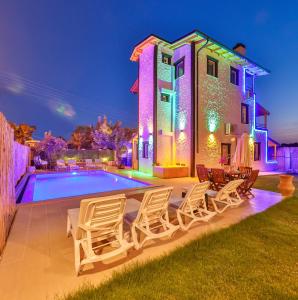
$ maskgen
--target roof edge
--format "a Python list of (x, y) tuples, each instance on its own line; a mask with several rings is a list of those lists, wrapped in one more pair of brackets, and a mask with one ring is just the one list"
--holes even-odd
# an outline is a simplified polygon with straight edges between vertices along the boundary
[(166, 44), (172, 45), (187, 37), (188, 36), (195, 34), (209, 40), (210, 41), (216, 44), (222, 48), (233, 54), (238, 57), (245, 60), (250, 63), (258, 67), (267, 73), (268, 74), (263, 74), (266, 75), (271, 73), (271, 71), (270, 70), (255, 62), (246, 56), (244, 56), (239, 53), (235, 51), (231, 48), (213, 38), (212, 37), (197, 29), (195, 29), (188, 33), (172, 41), (172, 42), (165, 39), (155, 34), (151, 34), (147, 36), (139, 42), (138, 43), (134, 45), (134, 49), (130, 59), (134, 61), (137, 61), (137, 56), (139, 55), (134, 55), (136, 48), (143, 44), (147, 40), (151, 38), (156, 39)]

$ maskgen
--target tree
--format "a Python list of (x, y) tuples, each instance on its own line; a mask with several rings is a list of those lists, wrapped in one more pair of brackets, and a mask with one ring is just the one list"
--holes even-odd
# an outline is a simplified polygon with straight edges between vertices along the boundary
[(69, 144), (75, 148), (79, 150), (82, 148), (87, 149), (91, 149), (92, 147), (93, 138), (92, 133), (93, 130), (91, 126), (78, 126), (73, 132), (69, 141)]
[(43, 140), (38, 144), (37, 151), (37, 152), (41, 153), (40, 152), (44, 151), (49, 159), (52, 160), (53, 160), (54, 156), (61, 152), (62, 151), (67, 149), (67, 142), (63, 139), (60, 137), (56, 137), (51, 134), (51, 132), (46, 132)]
[(121, 128), (122, 122), (118, 121), (114, 124), (108, 122), (108, 121), (105, 115), (104, 118), (99, 117), (95, 129), (93, 133), (93, 140), (95, 148), (103, 149), (107, 149), (114, 150), (116, 154), (117, 164), (119, 165), (121, 161), (121, 153), (125, 146), (129, 143), (136, 131), (136, 130), (128, 128)]
[(10, 124), (14, 131), (14, 137), (15, 141), (19, 142), (19, 143), (23, 144), (27, 141), (32, 139), (32, 135), (36, 129), (36, 126), (25, 124), (20, 124), (18, 125), (12, 122), (10, 122)]

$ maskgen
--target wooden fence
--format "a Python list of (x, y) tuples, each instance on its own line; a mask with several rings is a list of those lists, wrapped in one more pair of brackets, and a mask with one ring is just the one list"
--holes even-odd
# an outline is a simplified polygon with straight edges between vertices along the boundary
[(30, 148), (26, 146), (20, 144), (16, 142), (14, 142), (14, 180), (15, 186), (17, 183), (25, 173), (29, 164)]
[(25, 146), (20, 145), (14, 142), (14, 134), (12, 129), (2, 113), (0, 111), (0, 255), (4, 247), (8, 232), (16, 210), (15, 188), (15, 184), (26, 171), (26, 168), (28, 164), (28, 159), (29, 149)]

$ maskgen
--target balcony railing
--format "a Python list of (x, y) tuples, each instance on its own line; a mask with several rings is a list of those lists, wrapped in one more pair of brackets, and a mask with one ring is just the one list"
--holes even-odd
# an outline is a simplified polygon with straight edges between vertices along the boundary
[(255, 126), (256, 129), (265, 130), (267, 130), (267, 125), (263, 123), (256, 123)]

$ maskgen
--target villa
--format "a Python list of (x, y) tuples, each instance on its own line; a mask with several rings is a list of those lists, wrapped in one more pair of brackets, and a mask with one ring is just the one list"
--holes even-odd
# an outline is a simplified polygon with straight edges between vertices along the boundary
[(0, 298), (13, 300), (56, 299), (66, 300), (81, 299), (297, 299), (298, 245), (297, 218), (298, 204), (295, 189), (297, 177), (277, 171), (280, 166), (292, 171), (298, 169), (298, 163), (294, 159), (298, 152), (296, 148), (281, 146), (268, 135), (268, 122), (269, 111), (258, 102), (255, 91), (255, 78), (270, 74), (267, 70), (246, 57), (246, 46), (240, 43), (230, 49), (202, 32), (196, 30), (171, 43), (152, 34), (134, 47), (131, 60), (139, 63), (138, 76), (130, 91), (138, 96), (138, 130), (121, 126), (121, 121), (113, 123), (106, 117), (99, 117), (95, 125), (81, 125), (76, 127), (68, 141), (47, 131), (41, 141), (32, 139), (34, 126), (10, 123), (0, 111)]
[(195, 176), (195, 164), (205, 164), (209, 167), (218, 167), (222, 164), (231, 166), (238, 141), (245, 132), (250, 135), (249, 141), (252, 159), (252, 167), (265, 171), (271, 171), (276, 169), (277, 163), (275, 159), (277, 143), (268, 137), (267, 118), (270, 112), (257, 102), (255, 90), (255, 81), (257, 77), (268, 75), (269, 71), (246, 57), (246, 46), (240, 43), (231, 49), (200, 31), (195, 30), (172, 42), (166, 40), (155, 35), (150, 35), (135, 46), (130, 59), (138, 64), (138, 77), (130, 91), (138, 95), (139, 111), (139, 140), (134, 143), (134, 168), (142, 172), (165, 178), (166, 170), (169, 169), (173, 177)]

